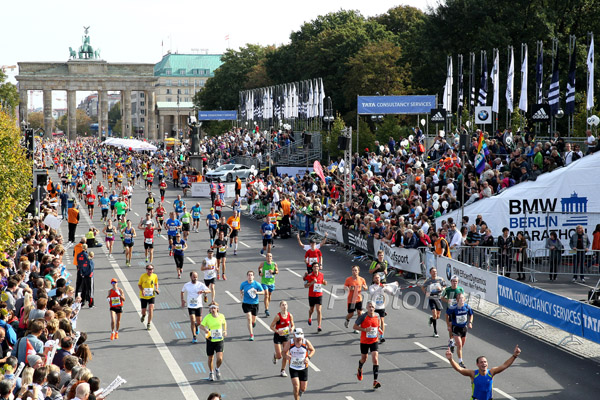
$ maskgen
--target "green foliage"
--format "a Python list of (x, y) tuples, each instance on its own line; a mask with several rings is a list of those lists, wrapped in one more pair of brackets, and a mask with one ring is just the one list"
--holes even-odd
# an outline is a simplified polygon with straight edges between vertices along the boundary
[(13, 117), (16, 108), (19, 103), (19, 97), (17, 89), (15, 85), (9, 82), (5, 83), (6, 76), (2, 70), (0, 70), (0, 104), (3, 108), (5, 112), (8, 111)]
[(343, 120), (338, 113), (335, 118), (331, 125), (331, 131), (329, 134), (326, 130), (322, 133), (323, 137), (323, 145), (324, 153), (328, 154), (331, 160), (335, 160), (339, 157), (343, 157), (343, 150), (338, 150), (338, 138), (341, 134), (341, 132), (346, 126)]
[(68, 128), (68, 118), (66, 114), (60, 116), (57, 121), (56, 124), (57, 129), (63, 131), (66, 135)]
[[(375, 135), (371, 129), (369, 124), (364, 118), (360, 118), (359, 123), (359, 130), (358, 135), (359, 137), (358, 150), (360, 154), (364, 153), (365, 148), (369, 148), (369, 151), (374, 151), (374, 143), (376, 139)], [(356, 141), (354, 143), (353, 150), (355, 153), (356, 149)], [(353, 137), (356, 138), (356, 132), (353, 132)]]
[(202, 132), (210, 136), (217, 136), (222, 135), (232, 129), (232, 121), (208, 121), (203, 123), (202, 128)]
[(90, 117), (86, 114), (84, 110), (78, 109), (76, 111), (76, 128), (77, 134), (82, 135), (89, 135), (90, 133), (90, 125), (92, 121)]
[(113, 132), (113, 136), (120, 135), (122, 131), (121, 120), (122, 119), (120, 106), (120, 102), (116, 102), (110, 109), (108, 115), (108, 121), (111, 128)]
[(27, 121), (30, 127), (31, 128), (35, 130), (37, 129), (44, 128), (44, 117), (42, 112), (32, 112), (27, 114)]

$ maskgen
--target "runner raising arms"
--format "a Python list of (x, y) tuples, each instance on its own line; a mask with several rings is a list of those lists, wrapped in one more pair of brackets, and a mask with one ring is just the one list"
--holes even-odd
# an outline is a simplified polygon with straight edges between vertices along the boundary
[[(219, 313), (219, 304), (213, 301), (209, 307), (210, 313), (201, 321), (201, 328), (206, 335), (206, 350), (208, 358), (209, 376), (209, 381), (220, 380), (221, 378), (220, 367), (223, 361), (224, 343), (224, 339), (227, 335), (227, 324), (224, 315)], [(213, 371), (215, 352), (217, 356), (216, 367)]]
[[(347, 310), (348, 312), (344, 323), (344, 327), (348, 328), (350, 320), (353, 317), (355, 310), (358, 318), (362, 313), (362, 299), (361, 290), (368, 290), (368, 287), (364, 278), (360, 277), (359, 274), (360, 267), (356, 265), (352, 267), (352, 275), (345, 280), (344, 289), (348, 292), (347, 305), (348, 303)], [(354, 332), (358, 334), (358, 331)]]
[(119, 332), (120, 324), (122, 313), (122, 308), (124, 304), (125, 300), (125, 295), (123, 290), (118, 287), (118, 282), (116, 278), (112, 278), (111, 281), (111, 288), (108, 293), (107, 298), (109, 301), (109, 306), (111, 317), (111, 333), (110, 340), (119, 339)]
[(193, 270), (190, 274), (190, 281), (184, 285), (181, 291), (181, 307), (186, 308), (186, 302), (184, 295), (187, 297), (187, 306), (190, 319), (190, 325), (193, 338), (192, 343), (197, 343), (197, 338), (202, 320), (202, 303), (200, 295), (211, 292), (206, 285), (198, 280), (198, 273)]
[(265, 293), (264, 297), (265, 311), (266, 318), (270, 316), (269, 311), (269, 306), (271, 299), (272, 293), (275, 289), (275, 275), (277, 275), (279, 271), (278, 268), (277, 263), (273, 262), (273, 257), (271, 253), (266, 253), (266, 260), (259, 265), (258, 270), (258, 274), (261, 278), (261, 283)]
[(320, 271), (320, 265), (315, 262), (312, 266), (313, 272), (305, 277), (305, 288), (309, 288), (309, 307), (308, 324), (312, 326), (312, 315), (316, 308), (318, 327), (317, 331), (321, 333), (322, 311), (322, 304), (323, 286), (328, 284), (324, 277), (324, 276)]
[(296, 328), (294, 331), (294, 340), (288, 345), (286, 345), (286, 357), (290, 365), (289, 370), (292, 382), (294, 399), (299, 400), (303, 393), (306, 391), (308, 382), (308, 367), (310, 359), (314, 356), (315, 350), (310, 341), (304, 338), (304, 334), (302, 328)]
[(375, 302), (375, 310), (379, 315), (381, 324), (380, 327), (381, 334), (379, 339), (380, 343), (384, 343), (385, 339), (384, 335), (385, 329), (385, 323), (384, 319), (386, 314), (385, 307), (387, 303), (386, 294), (394, 294), (398, 291), (399, 283), (395, 282), (391, 284), (385, 284), (381, 283), (381, 275), (375, 274), (373, 277), (373, 284), (369, 288), (370, 299)]
[(353, 327), (353, 329), (361, 332), (360, 343), (360, 347), (361, 357), (359, 361), (357, 376), (358, 381), (362, 381), (363, 377), (362, 369), (367, 360), (369, 351), (371, 352), (374, 379), (373, 384), (373, 389), (381, 388), (381, 384), (377, 381), (379, 369), (378, 356), (378, 342), (377, 344), (381, 324), (379, 319), (379, 315), (375, 312), (375, 302), (369, 301), (367, 304), (367, 312), (358, 317)]
[(280, 303), (280, 312), (276, 315), (269, 328), (275, 333), (273, 339), (275, 352), (273, 358), (273, 363), (276, 364), (278, 359), (282, 359), (282, 363), (281, 367), (280, 376), (285, 377), (287, 376), (285, 369), (287, 359), (282, 355), (282, 347), (288, 344), (290, 334), (294, 329), (294, 324), (293, 315), (288, 312), (288, 303), (284, 299)]

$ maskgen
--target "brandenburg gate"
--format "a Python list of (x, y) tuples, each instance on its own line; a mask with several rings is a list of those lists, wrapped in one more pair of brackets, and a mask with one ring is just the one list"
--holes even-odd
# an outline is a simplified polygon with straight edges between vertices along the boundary
[(108, 91), (121, 91), (122, 126), (124, 138), (131, 136), (132, 127), (131, 108), (131, 91), (144, 91), (146, 104), (146, 116), (144, 124), (144, 133), (149, 140), (158, 140), (155, 116), (155, 87), (158, 80), (154, 75), (154, 64), (128, 63), (109, 63), (99, 58), (99, 52), (92, 49), (87, 31), (90, 27), (86, 27), (82, 45), (77, 52), (70, 48), (70, 59), (66, 62), (18, 62), (19, 72), (17, 77), (20, 99), (20, 121), (27, 121), (28, 97), (28, 90), (43, 90), (43, 108), (45, 137), (51, 138), (54, 121), (52, 115), (52, 90), (62, 90), (67, 91), (68, 138), (73, 141), (76, 137), (76, 91), (98, 91), (98, 120), (99, 134), (104, 130), (108, 131)]

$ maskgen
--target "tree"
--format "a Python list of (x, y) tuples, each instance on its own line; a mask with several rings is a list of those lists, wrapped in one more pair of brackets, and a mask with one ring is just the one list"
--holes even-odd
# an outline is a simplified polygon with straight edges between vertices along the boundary
[(122, 131), (121, 126), (121, 115), (120, 102), (116, 102), (110, 109), (108, 115), (108, 119), (109, 125), (112, 129), (113, 135), (118, 134), (120, 135)]
[(43, 130), (44, 126), (44, 117), (42, 112), (30, 112), (32, 113), (28, 113), (27, 121), (30, 127), (31, 128), (35, 130), (42, 128)]
[(18, 233), (23, 228), (21, 220), (30, 201), (30, 195), (32, 191), (32, 161), (26, 157), (26, 153), (20, 142), (22, 136), (14, 118), (0, 108), (0, 185), (3, 189), (0, 193), (0, 248), (5, 249), (11, 248)]
[(0, 105), (12, 115), (14, 115), (14, 112), (19, 103), (19, 95), (16, 86), (10, 82), (4, 83), (6, 79), (6, 76), (2, 70), (0, 70)]
[(58, 118), (56, 125), (57, 129), (65, 133), (66, 134), (68, 130), (68, 118), (67, 114), (64, 114)]
[(79, 135), (89, 134), (90, 130), (91, 118), (86, 114), (84, 110), (78, 109), (76, 111), (76, 130)]

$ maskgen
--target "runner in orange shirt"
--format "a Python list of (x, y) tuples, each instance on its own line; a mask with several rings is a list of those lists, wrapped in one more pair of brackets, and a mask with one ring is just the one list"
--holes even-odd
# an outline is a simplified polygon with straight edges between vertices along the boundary
[(239, 235), (241, 227), (241, 223), (239, 213), (237, 210), (233, 210), (233, 215), (228, 218), (227, 223), (231, 228), (229, 247), (232, 247), (232, 244), (235, 243), (234, 252), (234, 256), (237, 255), (238, 243)]
[[(361, 290), (368, 290), (368, 287), (364, 278), (359, 276), (360, 267), (356, 265), (352, 267), (352, 275), (345, 280), (344, 288), (348, 293), (347, 304), (348, 302), (347, 314), (344, 326), (348, 328), (350, 320), (353, 317), (355, 310), (358, 318), (362, 313), (362, 297)], [(355, 334), (359, 332), (355, 330)]]
[(362, 367), (367, 360), (369, 351), (371, 352), (373, 367), (373, 372), (374, 378), (373, 385), (373, 389), (381, 388), (381, 384), (377, 381), (379, 369), (378, 356), (378, 340), (380, 329), (380, 323), (379, 316), (375, 311), (375, 303), (372, 301), (367, 301), (367, 312), (358, 317), (353, 327), (355, 331), (361, 331), (360, 345), (361, 359), (360, 357), (357, 375), (357, 380), (362, 381), (363, 377)]

